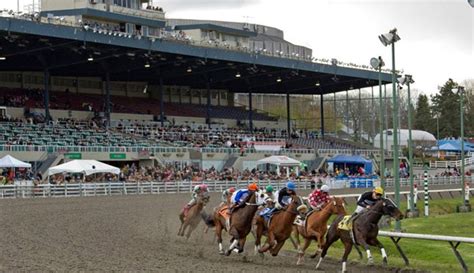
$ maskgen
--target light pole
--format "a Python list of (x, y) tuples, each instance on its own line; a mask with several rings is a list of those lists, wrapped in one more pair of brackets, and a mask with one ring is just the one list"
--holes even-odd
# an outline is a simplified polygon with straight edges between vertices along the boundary
[[(397, 29), (395, 28), (384, 34), (378, 36), (380, 40), (384, 46), (392, 45), (392, 85), (393, 119), (393, 166), (395, 189), (395, 201), (397, 206), (400, 206), (400, 189), (399, 166), (399, 155), (398, 130), (398, 106), (397, 93), (396, 78), (397, 78), (395, 66), (395, 43), (400, 40), (400, 38), (397, 33)], [(401, 228), (401, 224), (398, 219), (395, 224), (395, 230), (400, 232)]]
[(466, 196), (466, 190), (465, 173), (464, 150), (464, 98), (465, 92), (464, 87), (460, 86), (458, 86), (457, 90), (459, 94), (460, 98), (460, 128), (461, 132), (460, 136), (461, 146), (461, 185), (463, 202), (462, 203), (458, 208), (459, 213), (460, 212), (467, 212), (471, 211), (471, 207), (469, 203), (469, 194), (468, 192)]
[(440, 158), (439, 143), (440, 138), (439, 131), (439, 115), (441, 114), (437, 113), (436, 117), (437, 125), (437, 154), (438, 159)]
[(415, 209), (414, 198), (414, 184), (413, 161), (413, 151), (412, 128), (412, 114), (411, 93), (410, 86), (414, 81), (411, 75), (405, 75), (400, 81), (401, 85), (406, 84), (408, 91), (408, 135), (409, 133), (408, 140), (409, 164), (409, 168), (410, 190), (410, 194), (409, 213), (411, 217), (417, 217), (419, 212)]
[(384, 109), (384, 105), (382, 95), (382, 90), (381, 69), (385, 64), (380, 55), (378, 58), (372, 58), (370, 62), (372, 67), (375, 69), (378, 69), (379, 97), (379, 123), (380, 145), (380, 173), (381, 187), (385, 190), (385, 181), (384, 176), (385, 168), (384, 145), (383, 137), (384, 123), (384, 114), (383, 116)]

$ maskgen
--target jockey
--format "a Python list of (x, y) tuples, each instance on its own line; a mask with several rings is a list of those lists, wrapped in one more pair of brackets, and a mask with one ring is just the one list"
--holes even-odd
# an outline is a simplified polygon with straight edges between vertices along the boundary
[(221, 207), (225, 205), (230, 205), (231, 201), (231, 198), (233, 194), (236, 190), (235, 187), (231, 187), (223, 191), (221, 199), (222, 203), (218, 206)]
[(283, 188), (278, 191), (277, 194), (276, 202), (275, 207), (278, 209), (285, 207), (289, 204), (289, 202), (291, 195), (296, 195), (296, 185), (293, 181), (289, 181), (286, 183), (286, 187)]
[(381, 199), (384, 193), (384, 189), (380, 187), (376, 187), (371, 191), (363, 193), (358, 199), (357, 203), (357, 207), (355, 211), (351, 216), (344, 224), (344, 225), (348, 226), (346, 225), (350, 223), (355, 219), (356, 219), (360, 212), (361, 212), (366, 209), (368, 209), (372, 206), (379, 200)]
[(242, 189), (235, 191), (232, 195), (231, 201), (231, 205), (229, 209), (231, 213), (236, 207), (240, 207), (246, 204), (244, 202), (250, 193), (257, 191), (258, 191), (258, 184), (254, 183), (248, 185), (247, 189)]
[(322, 189), (317, 189), (312, 192), (309, 196), (308, 198), (309, 202), (310, 205), (313, 210), (319, 211), (329, 202), (331, 197), (330, 197), (329, 193), (330, 189), (328, 185), (324, 185), (320, 188)]
[(266, 186), (265, 190), (265, 194), (273, 200), (271, 201), (275, 201), (276, 199), (276, 195), (275, 197), (273, 186), (271, 185), (267, 185), (269, 186)]
[(184, 208), (183, 211), (184, 214), (186, 214), (189, 209), (194, 205), (195, 205), (197, 201), (197, 197), (203, 197), (207, 195), (208, 195), (209, 191), (208, 190), (208, 186), (205, 184), (201, 184), (195, 186), (192, 193), (192, 198)]
[[(230, 204), (228, 210), (228, 214), (231, 215), (235, 208), (242, 207), (245, 205), (245, 201), (250, 194), (259, 190), (257, 183), (253, 183), (248, 185), (247, 189), (240, 189), (234, 192), (232, 195), (230, 200)], [(227, 230), (230, 230), (230, 215), (226, 220), (226, 226)]]

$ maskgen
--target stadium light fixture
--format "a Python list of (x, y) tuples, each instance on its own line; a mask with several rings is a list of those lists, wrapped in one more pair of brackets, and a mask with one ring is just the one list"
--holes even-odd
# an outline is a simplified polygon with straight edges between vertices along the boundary
[(90, 55), (87, 60), (87, 61), (91, 62), (94, 61), (94, 57), (93, 59), (92, 55)]
[(392, 44), (400, 40), (400, 38), (397, 33), (397, 29), (395, 28), (391, 30), (390, 29), (389, 33), (379, 35), (379, 39), (384, 46), (387, 46)]
[(146, 68), (150, 68), (150, 66), (151, 66), (149, 62), (145, 62), (147, 63), (143, 66)]
[(0, 56), (0, 61), (5, 61), (6, 59), (6, 57), (4, 56)]
[(315, 86), (319, 87), (320, 86), (320, 82), (318, 80), (315, 84)]
[(190, 67), (188, 67), (186, 71), (187, 73), (191, 73), (192, 72), (192, 68)]
[(236, 78), (240, 78), (241, 76), (240, 72), (237, 72), (235, 76)]
[(280, 83), (281, 81), (282, 83), (282, 80), (279, 76), (276, 80), (276, 82)]

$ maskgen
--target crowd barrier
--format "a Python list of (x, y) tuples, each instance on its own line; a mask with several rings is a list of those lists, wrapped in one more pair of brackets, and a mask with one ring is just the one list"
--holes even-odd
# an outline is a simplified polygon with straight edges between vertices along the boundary
[[(11, 185), (0, 185), (0, 198), (20, 198), (43, 197), (63, 197), (86, 196), (103, 196), (118, 195), (141, 194), (182, 193), (188, 193), (192, 192), (194, 186), (204, 182), (188, 181), (180, 181), (160, 182), (156, 181), (150, 182), (112, 182), (90, 183), (68, 183), (59, 185), (53, 184), (44, 184), (34, 185), (32, 181), (21, 181)], [(339, 179), (326, 179), (322, 181), (333, 189), (354, 188), (371, 188), (380, 185), (380, 180), (376, 179), (363, 179), (359, 178)], [(221, 192), (230, 187), (245, 188), (252, 181), (243, 180), (239, 181), (204, 181), (208, 186), (210, 192)], [(310, 180), (303, 180), (299, 181), (295, 181), (298, 190), (309, 190), (313, 189), (317, 186), (317, 182)], [(277, 190), (284, 187), (287, 181), (283, 180), (275, 181), (271, 180), (258, 181), (259, 186), (264, 187), (271, 184)], [(460, 178), (453, 178), (447, 180), (432, 178), (429, 184), (434, 185), (441, 185), (441, 181), (450, 182), (445, 185), (460, 185)], [(386, 180), (387, 187), (393, 187), (393, 180)], [(404, 186), (409, 185), (409, 180), (404, 179), (400, 182)], [(415, 180), (415, 182), (421, 185), (422, 180)], [(468, 177), (469, 181), (472, 181), (472, 177)]]

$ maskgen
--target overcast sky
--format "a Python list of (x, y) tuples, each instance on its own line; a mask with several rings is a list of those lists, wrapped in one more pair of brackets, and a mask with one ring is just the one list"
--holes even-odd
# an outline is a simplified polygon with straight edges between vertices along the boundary
[[(255, 23), (275, 27), (283, 30), (288, 41), (312, 48), (314, 58), (336, 58), (341, 61), (368, 64), (371, 57), (382, 56), (387, 66), (391, 67), (391, 49), (383, 46), (378, 39), (378, 35), (387, 32), (395, 26), (398, 30), (401, 39), (396, 45), (396, 69), (404, 69), (405, 73), (412, 74), (415, 80), (413, 87), (424, 93), (433, 94), (437, 91), (437, 86), (445, 83), (449, 77), (459, 82), (469, 79), (474, 79), (474, 9), (464, 0), (296, 0), (290, 1), (276, 0), (155, 0), (155, 5), (163, 7), (168, 18), (186, 18), (231, 21)], [(16, 9), (16, 0), (0, 0), (0, 8)], [(20, 0), (21, 8), (33, 0)]]

